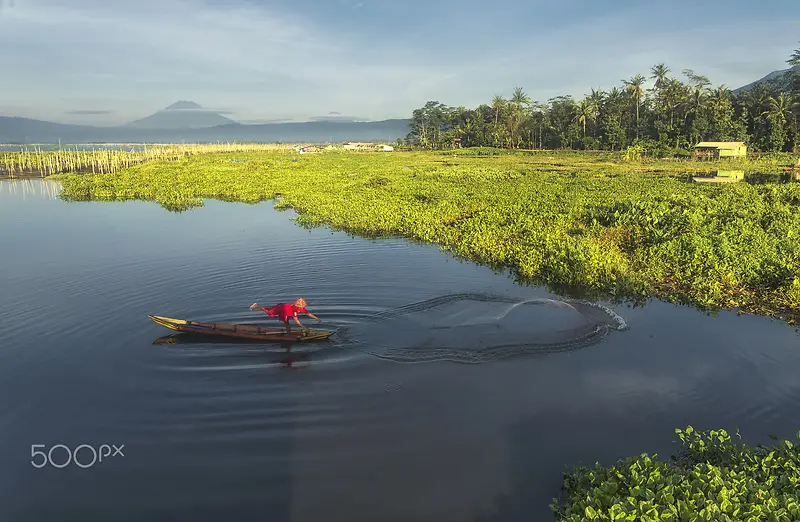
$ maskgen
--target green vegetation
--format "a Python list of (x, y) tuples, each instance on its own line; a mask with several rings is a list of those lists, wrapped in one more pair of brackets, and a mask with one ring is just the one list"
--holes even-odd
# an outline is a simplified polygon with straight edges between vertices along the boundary
[(557, 498), (551, 506), (560, 522), (596, 521), (630, 521), (645, 522), (668, 521), (706, 521), (779, 522), (800, 520), (800, 449), (788, 440), (774, 447), (752, 446), (732, 443), (729, 435), (723, 429), (698, 433), (690, 426), (683, 430), (676, 430), (683, 444), (683, 451), (669, 463), (644, 454), (627, 459), (607, 468), (597, 464), (594, 469), (579, 467), (564, 476), (565, 506), (560, 506)]
[[(687, 183), (687, 171), (716, 170), (715, 162), (629, 161), (609, 155), (535, 153), (498, 155), (490, 157), (429, 153), (369, 154), (335, 152), (303, 155), (280, 153), (207, 154), (140, 164), (110, 175), (59, 175), (65, 199), (140, 199), (156, 201), (174, 211), (202, 204), (201, 197), (253, 203), (281, 196), (277, 207), (298, 209), (300, 223), (309, 226), (323, 225), (369, 236), (395, 235), (440, 245), (461, 257), (497, 267), (511, 267), (519, 278), (565, 293), (643, 300), (650, 296), (694, 305), (703, 309), (728, 308), (786, 318), (791, 324), (800, 320), (800, 184), (734, 184), (712, 186)], [(762, 169), (778, 172), (778, 160), (762, 160)]]
[[(712, 88), (709, 79), (688, 69), (683, 71), (685, 82), (672, 76), (672, 71), (663, 63), (651, 68), (649, 79), (654, 81), (651, 88), (644, 88), (648, 78), (639, 74), (606, 91), (593, 89), (583, 100), (575, 100), (570, 96), (557, 96), (542, 104), (532, 99), (520, 88), (515, 89), (509, 100), (496, 95), (491, 103), (474, 108), (452, 107), (433, 101), (414, 111), (407, 143), (429, 149), (484, 146), (549, 149), (620, 150), (632, 145), (639, 145), (647, 155), (661, 157), (684, 155), (700, 141), (746, 141), (754, 151), (791, 151), (800, 147), (800, 71), (795, 72), (786, 86), (759, 84), (753, 89), (734, 94), (724, 86)], [(800, 65), (800, 48), (786, 61), (792, 65)]]
[(112, 173), (139, 163), (156, 160), (175, 160), (187, 155), (216, 152), (236, 152), (288, 150), (292, 146), (284, 145), (223, 143), (218, 144), (160, 145), (144, 145), (140, 151), (135, 146), (128, 150), (116, 150), (102, 147), (92, 150), (60, 148), (53, 150), (43, 149), (39, 146), (19, 152), (0, 152), (0, 174), (12, 177), (31, 174), (43, 176), (66, 172)]

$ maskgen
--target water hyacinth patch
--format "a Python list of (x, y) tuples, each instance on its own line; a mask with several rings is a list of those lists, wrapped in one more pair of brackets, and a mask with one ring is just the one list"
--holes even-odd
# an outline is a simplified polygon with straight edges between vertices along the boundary
[(733, 442), (725, 430), (697, 432), (690, 426), (683, 430), (675, 430), (682, 442), (682, 451), (668, 463), (645, 454), (623, 460), (612, 466), (578, 467), (564, 475), (564, 505), (555, 498), (551, 508), (560, 522), (597, 521), (631, 521), (652, 522), (665, 520), (700, 522), (710, 521), (777, 522), (800, 520), (800, 452), (798, 446), (787, 440), (773, 447), (753, 446)]
[[(371, 237), (400, 236), (438, 245), (461, 258), (511, 269), (520, 281), (547, 285), (555, 291), (579, 297), (595, 296), (643, 301), (652, 296), (710, 311), (725, 308), (783, 318), (794, 324), (800, 319), (800, 183), (750, 185), (746, 183), (715, 185), (687, 183), (686, 166), (677, 162), (633, 163), (604, 156), (548, 153), (544, 154), (451, 157), (438, 153), (361, 154), (357, 153), (299, 154), (288, 152), (191, 154), (172, 161), (150, 161), (106, 175), (59, 175), (65, 200), (111, 200), (140, 199), (154, 201), (173, 211), (201, 205), (203, 197), (252, 203), (279, 198), (278, 207), (298, 210), (300, 225), (329, 227)], [(715, 171), (714, 161), (691, 166)]]

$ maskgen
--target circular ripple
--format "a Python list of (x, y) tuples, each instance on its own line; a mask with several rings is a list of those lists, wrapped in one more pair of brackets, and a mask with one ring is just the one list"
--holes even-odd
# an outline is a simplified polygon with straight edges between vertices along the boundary
[(541, 298), (521, 299), (487, 294), (463, 293), (443, 296), (372, 314), (360, 323), (340, 328), (337, 342), (358, 347), (366, 353), (379, 358), (400, 362), (419, 362), (446, 361), (466, 363), (488, 362), (519, 355), (537, 355), (572, 351), (595, 344), (610, 332), (625, 330), (628, 326), (624, 319), (606, 306), (586, 301)]

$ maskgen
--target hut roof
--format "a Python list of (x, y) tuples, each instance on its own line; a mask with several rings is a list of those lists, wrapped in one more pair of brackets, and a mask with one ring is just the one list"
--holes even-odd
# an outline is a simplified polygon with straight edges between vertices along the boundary
[(745, 142), (699, 142), (694, 148), (712, 148), (726, 150), (730, 150), (745, 146)]

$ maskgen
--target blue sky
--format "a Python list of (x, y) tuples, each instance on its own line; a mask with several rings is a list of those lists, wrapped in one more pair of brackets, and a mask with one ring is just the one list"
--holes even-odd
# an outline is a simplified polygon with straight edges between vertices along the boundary
[(516, 85), (522, 87), (537, 101), (561, 94), (584, 95), (593, 87), (607, 89), (638, 73), (647, 74), (653, 64), (664, 61), (676, 74), (688, 67), (718, 83), (736, 88), (786, 65), (785, 61), (800, 44), (800, 3), (796, 0), (767, 0), (760, 2), (704, 0), (662, 2), (571, 0), (555, 1), (391, 0), (0, 0), (0, 115), (21, 116), (70, 123), (113, 125), (143, 117), (178, 100), (190, 100), (244, 122), (306, 120), (333, 112), (369, 120), (408, 117), (413, 109), (432, 99), (451, 105), (477, 106), (498, 94), (509, 96)]

